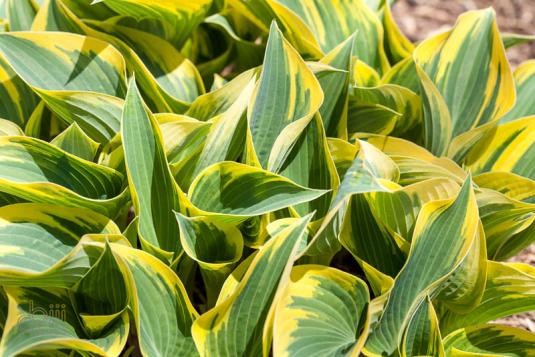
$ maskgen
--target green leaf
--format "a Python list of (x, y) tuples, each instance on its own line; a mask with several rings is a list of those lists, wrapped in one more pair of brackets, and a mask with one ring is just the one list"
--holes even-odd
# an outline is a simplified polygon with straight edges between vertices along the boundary
[(130, 83), (122, 117), (121, 133), (127, 172), (134, 208), (139, 217), (138, 226), (138, 231), (142, 245), (146, 249), (155, 250), (165, 257), (170, 258), (174, 255), (178, 256), (182, 251), (179, 239), (179, 230), (172, 210), (182, 210), (181, 198), (183, 194), (172, 176), (164, 151), (161, 133), (155, 118), (145, 105), (138, 90), (134, 78)]
[(5, 285), (70, 287), (86, 274), (90, 266), (89, 256), (85, 253), (80, 243), (81, 236), (90, 233), (117, 234), (121, 233), (114, 222), (105, 217), (86, 209), (78, 208), (66, 208), (58, 206), (28, 203), (22, 203), (0, 207), (0, 248), (2, 259), (0, 266), (0, 281)]
[(74, 122), (64, 131), (54, 138), (51, 142), (51, 144), (69, 153), (88, 161), (93, 161), (100, 145), (100, 144), (93, 140)]
[(169, 357), (195, 354), (195, 348), (191, 335), (191, 325), (198, 316), (190, 302), (183, 284), (174, 272), (160, 260), (148, 253), (119, 244), (111, 244), (111, 248), (123, 271), (127, 270), (124, 274), (130, 299), (129, 303), (135, 322), (137, 336), (142, 354), (146, 356), (156, 356)]
[(324, 93), (324, 101), (319, 111), (322, 118), (327, 136), (335, 137), (339, 136), (345, 138), (347, 135), (345, 127), (347, 120), (348, 90), (350, 75), (352, 54), (356, 35), (352, 35), (333, 49), (320, 60), (321, 63), (331, 66), (338, 70), (327, 71), (318, 73), (316, 75)]
[(16, 124), (10, 121), (4, 119), (0, 119), (0, 136), (24, 136), (24, 133), (20, 127)]
[(534, 117), (527, 117), (499, 125), (494, 131), (487, 133), (469, 153), (466, 158), (465, 163), (470, 170), (475, 173), (480, 173), (490, 171), (502, 171), (514, 173), (535, 181), (535, 166), (531, 165), (535, 152), (535, 143), (533, 140), (533, 133), (535, 129), (535, 124)]
[(119, 356), (125, 345), (128, 337), (130, 323), (127, 313), (123, 313), (119, 319), (104, 332), (96, 338), (90, 339), (85, 336), (70, 303), (67, 292), (61, 289), (50, 289), (6, 288), (9, 300), (9, 313), (0, 347), (0, 355), (9, 357), (28, 354), (48, 355), (50, 350), (73, 350), (83, 354), (91, 354), (111, 356)]
[(502, 32), (501, 34), (502, 40), (506, 49), (519, 45), (526, 43), (528, 43), (535, 40), (535, 35), (518, 34), (514, 33), (506, 33)]
[[(197, 347), (202, 356), (239, 355), (260, 355), (263, 350), (262, 338), (263, 333), (269, 335), (269, 328), (271, 324), (273, 304), (279, 300), (279, 287), (284, 286), (288, 278), (292, 266), (303, 240), (306, 226), (310, 220), (311, 216), (296, 220), (290, 225), (280, 231), (267, 242), (255, 256), (244, 275), (232, 294), (219, 302), (217, 306), (199, 317), (193, 324), (192, 333)], [(264, 344), (264, 348), (269, 349), (269, 346)], [(264, 339), (271, 340), (264, 335)]]
[(267, 0), (271, 7), (283, 25), (285, 30), (293, 34), (290, 38), (296, 47), (301, 51), (301, 42), (305, 42), (313, 47), (315, 51), (325, 53), (329, 52), (356, 32), (358, 46), (354, 48), (353, 54), (382, 74), (388, 67), (388, 61), (383, 48), (383, 30), (380, 20), (362, 0), (345, 0), (325, 3), (319, 2), (309, 2), (305, 3), (293, 0)]
[(0, 95), (2, 96), (2, 100), (0, 103), (0, 118), (4, 118), (22, 127), (26, 124), (38, 103), (38, 98), (28, 85), (17, 75), (3, 57), (0, 56)]
[(10, 31), (25, 31), (30, 30), (33, 21), (38, 8), (33, 0), (5, 0), (5, 4), (4, 4)]
[(378, 322), (371, 332), (370, 337), (365, 344), (365, 352), (375, 355), (391, 354), (397, 350), (400, 345), (402, 337), (408, 321), (425, 298), (425, 294), (435, 293), (440, 285), (464, 258), (472, 245), (477, 233), (477, 207), (471, 179), (467, 178), (456, 199), (439, 201), (433, 201), (424, 206), (418, 217), (412, 239), (413, 243), (406, 264), (396, 278), (393, 286), (388, 295), (386, 304)]
[(350, 133), (361, 132), (371, 132), (376, 127), (380, 128), (379, 134), (400, 136), (408, 131), (420, 123), (422, 114), (421, 111), (422, 102), (419, 96), (407, 88), (392, 84), (386, 84), (376, 87), (369, 88), (361, 87), (353, 87), (351, 91), (349, 109), (349, 119)]
[[(254, 155), (262, 167), (267, 167), (268, 160), (272, 149), (278, 137), (286, 126), (292, 123), (300, 121), (308, 122), (312, 119), (312, 115), (319, 109), (323, 101), (323, 94), (320, 84), (298, 54), (283, 37), (275, 22), (272, 23), (262, 71), (252, 99), (249, 105), (247, 115), (250, 129)], [(299, 127), (304, 128), (305, 124)]]
[(410, 56), (413, 51), (415, 46), (404, 35), (399, 28), (391, 12), (390, 1), (381, 1), (382, 5), (382, 23), (384, 30), (384, 37), (385, 51), (389, 59), (391, 64), (395, 64)]
[(506, 326), (489, 324), (490, 325), (479, 325), (458, 330), (452, 333), (445, 338), (444, 343), (445, 349), (447, 354), (453, 356), (494, 356), (498, 355), (517, 356), (529, 356), (535, 353), (535, 334), (526, 331), (521, 329)]
[(441, 329), (447, 333), (462, 327), (480, 324), (518, 313), (529, 311), (535, 309), (535, 269), (527, 264), (513, 263), (505, 263), (488, 261), (488, 271), (484, 293), (480, 303), (473, 309), (470, 312), (462, 314), (451, 311), (447, 311), (441, 319)]
[[(93, 139), (101, 143), (109, 141), (119, 129), (119, 117), (122, 104), (121, 98), (126, 92), (124, 59), (118, 51), (107, 43), (93, 38), (66, 33), (19, 32), (0, 34), (0, 51), (21, 79), (36, 91), (52, 110), (67, 123), (77, 122), (84, 131)], [(23, 63), (19, 58), (26, 58)]]
[(180, 229), (181, 239), (181, 243), (186, 254), (200, 265), (208, 296), (208, 305), (212, 307), (217, 299), (218, 294), (227, 276), (231, 273), (231, 269), (239, 260), (242, 256), (243, 248), (243, 238), (241, 233), (238, 228), (231, 224), (218, 221), (212, 217), (208, 216), (201, 216), (190, 218), (177, 213), (176, 216)]
[[(105, 248), (91, 268), (73, 288), (73, 300), (75, 309), (80, 316), (82, 322), (86, 330), (90, 336), (97, 336), (120, 316), (127, 306), (128, 297), (126, 289), (126, 285), (121, 271), (117, 261), (108, 243)], [(88, 244), (86, 249), (91, 248)]]
[[(127, 192), (122, 192), (122, 186), (123, 176), (117, 171), (81, 159), (38, 139), (13, 136), (15, 137), (0, 137), (0, 172), (1, 192), (32, 202), (41, 203), (49, 203), (72, 207), (85, 207), (113, 218), (128, 198)], [(60, 172), (57, 167), (64, 167)]]
[(423, 146), (435, 155), (440, 156), (444, 154), (450, 143), (452, 134), (452, 123), (450, 113), (446, 103), (444, 99), (438, 90), (420, 66), (416, 65), (416, 69), (420, 80), (420, 89), (423, 107), (423, 125), (424, 131)]
[(188, 195), (193, 205), (205, 212), (229, 216), (246, 217), (259, 215), (278, 210), (293, 205), (310, 201), (324, 195), (327, 191), (310, 189), (300, 186), (286, 178), (261, 169), (242, 164), (231, 162), (223, 162), (211, 166), (202, 171), (191, 185)]
[(144, 0), (103, 0), (102, 2), (119, 14), (131, 17), (140, 22), (144, 20), (153, 20), (161, 23), (164, 37), (179, 49), (181, 48), (191, 33), (202, 21), (212, 6), (212, 0), (198, 0), (194, 1), (182, 0), (164, 0), (155, 2)]
[(436, 356), (445, 357), (444, 347), (442, 343), (441, 332), (439, 328), (437, 315), (431, 301), (428, 296), (419, 306), (407, 326), (407, 330), (403, 338), (402, 349), (402, 356)]
[(276, 306), (274, 320), (273, 355), (308, 356), (335, 356), (354, 355), (358, 354), (365, 340), (367, 333), (369, 294), (366, 284), (357, 277), (333, 268), (317, 265), (301, 265), (293, 268), (289, 282)]
[(416, 48), (413, 55), (415, 60), (425, 71), (443, 96), (451, 115), (454, 137), (473, 128), (498, 119), (506, 113), (513, 105), (515, 101), (515, 93), (512, 73), (505, 55), (505, 51), (497, 28), (494, 10), (488, 9), (468, 12), (460, 16), (452, 30), (442, 33), (424, 41)]
[(535, 115), (535, 105), (531, 99), (530, 95), (535, 89), (535, 60), (528, 60), (517, 67), (514, 73), (514, 77), (517, 97), (514, 105), (508, 113), (503, 116), (500, 120), (501, 123), (505, 123), (523, 117)]

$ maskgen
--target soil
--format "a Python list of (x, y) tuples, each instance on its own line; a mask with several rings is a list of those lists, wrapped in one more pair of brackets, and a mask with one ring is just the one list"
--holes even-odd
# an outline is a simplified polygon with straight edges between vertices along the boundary
[[(495, 8), (500, 31), (521, 34), (535, 34), (535, 0), (398, 0), (393, 7), (393, 12), (395, 19), (406, 36), (414, 42), (418, 42), (436, 33), (442, 32), (451, 28), (460, 14), (466, 11), (491, 7)], [(507, 50), (507, 55), (513, 68), (523, 61), (535, 58), (535, 40), (533, 42), (513, 47)], [(494, 322), (523, 328), (530, 331), (535, 332), (535, 312), (529, 312), (508, 317)], [(535, 266), (535, 243), (509, 261), (526, 263)]]

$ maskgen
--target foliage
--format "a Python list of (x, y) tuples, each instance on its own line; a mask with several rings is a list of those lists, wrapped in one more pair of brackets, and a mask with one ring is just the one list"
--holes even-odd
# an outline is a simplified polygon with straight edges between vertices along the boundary
[(535, 356), (535, 334), (489, 322), (502, 317), (535, 309), (535, 268), (505, 261), (535, 241), (535, 61), (528, 61), (512, 72), (504, 48), (516, 44), (515, 34), (500, 35), (492, 8), (462, 14), (452, 29), (413, 45), (394, 23), (389, 2), (377, 0), (157, 0), (3, 0), (0, 4), (0, 298), (0, 356), (270, 356), (469, 356), (484, 355)]

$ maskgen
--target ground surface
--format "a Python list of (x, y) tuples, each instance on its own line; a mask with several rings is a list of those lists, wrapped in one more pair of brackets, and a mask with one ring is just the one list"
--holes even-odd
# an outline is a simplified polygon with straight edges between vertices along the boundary
[[(535, 34), (535, 0), (398, 0), (393, 8), (394, 17), (405, 34), (413, 41), (418, 42), (433, 34), (449, 29), (454, 23), (459, 14), (471, 10), (485, 8), (490, 6), (494, 8), (497, 14), (498, 25), (501, 31), (523, 34)], [(535, 42), (508, 49), (507, 54), (513, 67), (528, 59), (535, 59)], [(499, 321), (501, 323), (522, 327), (535, 333), (535, 312), (513, 316)], [(510, 260), (535, 265), (535, 244)]]

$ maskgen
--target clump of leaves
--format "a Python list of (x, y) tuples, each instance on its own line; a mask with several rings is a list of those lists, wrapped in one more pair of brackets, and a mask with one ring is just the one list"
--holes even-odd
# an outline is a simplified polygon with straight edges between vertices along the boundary
[(535, 335), (523, 330), (487, 323), (508, 315), (535, 309), (535, 267), (505, 261), (535, 241), (535, 62), (529, 60), (512, 73), (504, 49), (528, 38), (500, 34), (492, 8), (462, 14), (452, 29), (414, 45), (399, 32), (386, 1), (192, 0), (44, 0), (2, 0), (3, 31), (0, 35), (0, 204), (0, 356), (36, 355), (41, 356), (312, 356), (535, 355)]

